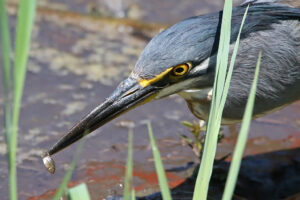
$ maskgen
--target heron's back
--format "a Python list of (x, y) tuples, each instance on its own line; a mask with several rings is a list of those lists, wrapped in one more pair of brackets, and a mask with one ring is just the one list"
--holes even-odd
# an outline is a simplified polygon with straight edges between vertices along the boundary
[[(238, 121), (242, 118), (252, 83), (258, 54), (261, 50), (263, 54), (256, 97), (256, 102), (254, 110), (254, 116), (258, 117), (265, 114), (275, 111), (295, 101), (300, 99), (300, 10), (294, 9), (290, 14), (291, 18), (286, 18), (275, 11), (274, 14), (278, 18), (282, 18), (274, 23), (270, 21), (266, 29), (260, 27), (244, 36), (241, 41), (232, 77), (231, 84), (223, 115), (223, 123), (233, 123)], [(186, 100), (190, 109), (198, 118), (207, 119), (209, 108), (209, 103), (202, 98), (205, 96), (204, 90), (192, 91), (190, 89), (189, 93), (183, 91), (181, 94)], [(211, 56), (211, 65), (215, 65), (216, 56)], [(231, 45), (231, 54), (234, 46), (234, 41)]]

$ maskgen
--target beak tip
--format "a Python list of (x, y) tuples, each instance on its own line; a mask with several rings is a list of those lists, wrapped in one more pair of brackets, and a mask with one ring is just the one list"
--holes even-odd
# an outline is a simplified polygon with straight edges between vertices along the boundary
[(44, 152), (42, 155), (43, 163), (45, 167), (49, 173), (54, 174), (55, 172), (56, 166), (55, 168), (55, 163), (51, 156), (50, 156), (48, 152)]

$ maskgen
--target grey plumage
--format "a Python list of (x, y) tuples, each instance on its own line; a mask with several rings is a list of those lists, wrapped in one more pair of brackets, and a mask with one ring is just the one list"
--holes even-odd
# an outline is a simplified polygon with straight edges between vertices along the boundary
[[(242, 117), (249, 90), (253, 79), (256, 62), (259, 51), (263, 51), (263, 56), (254, 114), (260, 115), (292, 102), (300, 98), (300, 10), (279, 4), (261, 3), (251, 5), (244, 27), (242, 34), (241, 41), (233, 75), (229, 94), (224, 111), (224, 118), (233, 119), (239, 119)], [(192, 62), (196, 65), (210, 57), (209, 71), (201, 76), (209, 76), (209, 85), (212, 85), (213, 73), (215, 65), (222, 12), (190, 18), (179, 23), (164, 31), (152, 39), (142, 53), (134, 69), (134, 74), (140, 78), (149, 79), (169, 68), (185, 62)], [(236, 40), (242, 17), (245, 11), (245, 5), (234, 8), (232, 19), (232, 26), (231, 45)], [(203, 88), (203, 83), (202, 83), (192, 87)], [(206, 118), (201, 116), (197, 117)]]
[[(146, 47), (139, 58), (133, 71), (142, 78), (151, 78), (168, 68), (186, 61), (200, 62), (217, 52), (218, 40), (221, 22), (222, 11), (216, 13), (193, 17), (178, 23), (154, 37)], [(250, 33), (262, 30), (268, 30), (272, 29), (272, 24), (279, 23), (283, 20), (300, 20), (300, 10), (280, 5), (266, 4), (256, 4), (249, 8), (249, 13), (242, 34), (242, 38), (247, 37)], [(241, 6), (233, 9), (232, 24), (232, 33), (231, 42), (235, 42), (242, 18), (245, 11), (245, 6)]]
[(254, 69), (257, 57), (257, 52), (262, 50), (263, 54), (260, 74), (259, 77), (254, 115), (260, 115), (264, 114), (300, 99), (300, 25), (299, 21), (283, 21), (279, 24), (272, 24), (272, 29), (253, 33), (243, 40), (240, 46), (235, 67), (233, 74), (229, 93), (224, 112), (224, 117), (236, 119), (241, 118), (242, 116), (254, 74)]

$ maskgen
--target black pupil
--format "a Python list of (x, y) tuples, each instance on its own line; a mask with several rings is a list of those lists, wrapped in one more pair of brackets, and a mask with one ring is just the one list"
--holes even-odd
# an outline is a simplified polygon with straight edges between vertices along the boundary
[(177, 68), (176, 68), (175, 72), (179, 74), (182, 74), (180, 73), (184, 72), (184, 68), (183, 67), (179, 67)]

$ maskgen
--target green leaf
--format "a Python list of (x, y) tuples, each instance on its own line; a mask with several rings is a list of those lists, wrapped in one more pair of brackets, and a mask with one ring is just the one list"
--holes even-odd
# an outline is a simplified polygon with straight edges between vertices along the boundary
[[(233, 51), (229, 68), (226, 79), (224, 87), (224, 91), (223, 96), (226, 97), (228, 93), (231, 79), (234, 66), (238, 50), (240, 42), (241, 33), (248, 13), (249, 7), (249, 5), (248, 5), (244, 14), (239, 31), (237, 39), (235, 43), (235, 45)], [(226, 98), (222, 98), (221, 103), (221, 107), (224, 107), (226, 100)]]
[(7, 14), (6, 11), (5, 2), (4, 0), (0, 0), (0, 21), (1, 33), (0, 31), (1, 37), (1, 45), (3, 61), (2, 69), (3, 73), (2, 74), (4, 94), (5, 116), (5, 137), (8, 153), (9, 151), (9, 137), (11, 129), (12, 112), (11, 101), (12, 90), (11, 73), (10, 54), (11, 56), (10, 32)]
[(232, 161), (229, 172), (229, 174), (226, 181), (225, 189), (222, 200), (231, 200), (234, 192), (234, 190), (239, 172), (240, 167), (243, 154), (246, 144), (249, 130), (253, 113), (254, 104), (255, 100), (257, 84), (258, 80), (258, 76), (260, 68), (262, 54), (260, 51), (258, 58), (255, 74), (254, 80), (251, 89), (247, 103), (239, 135), (238, 136), (237, 144), (236, 144)]
[(228, 92), (233, 69), (236, 58), (237, 53), (240, 40), (240, 36), (248, 10), (248, 6), (247, 8), (242, 21), (239, 34), (234, 48), (228, 72), (227, 71), (229, 53), (231, 29), (232, 5), (232, 0), (226, 0), (225, 2), (222, 21), (221, 33), (218, 53), (217, 62), (217, 71), (215, 77), (215, 81), (213, 91), (213, 95), (207, 129), (205, 142), (203, 155), (196, 182), (193, 199), (195, 200), (207, 198), (208, 189), (213, 167), (214, 160), (216, 152), (217, 145), (219, 132), (221, 124), (223, 110), (224, 108)]
[(11, 134), (9, 137), (9, 165), (10, 187), (10, 196), (11, 200), (17, 200), (17, 187), (16, 156), (18, 140), (18, 129), (19, 117), (21, 102), (26, 72), (26, 68), (30, 46), (31, 34), (35, 15), (36, 11), (36, 0), (23, 0), (19, 2), (18, 15), (16, 33), (15, 61), (14, 70), (14, 93), (12, 118), (11, 129)]
[(136, 200), (135, 190), (133, 189), (132, 188), (131, 196), (131, 200)]
[(208, 188), (212, 172), (213, 164), (216, 152), (218, 137), (219, 132), (221, 123), (221, 117), (223, 109), (221, 106), (221, 101), (223, 97), (224, 84), (225, 84), (227, 68), (230, 43), (231, 29), (232, 5), (232, 0), (225, 0), (225, 3), (223, 13), (221, 31), (217, 60), (215, 77), (213, 91), (213, 95), (208, 122), (204, 148), (202, 159), (197, 178), (193, 196), (193, 200), (207, 199)]
[(132, 180), (133, 162), (133, 148), (132, 144), (133, 136), (132, 129), (129, 129), (128, 142), (128, 154), (126, 167), (126, 171), (124, 187), (123, 199), (126, 200), (130, 200), (131, 186)]
[(90, 196), (88, 190), (88, 189), (85, 183), (83, 183), (81, 184), (69, 189), (68, 191), (68, 195), (70, 200), (90, 200)]
[(153, 153), (155, 164), (156, 172), (158, 177), (160, 188), (162, 194), (163, 200), (172, 200), (171, 195), (167, 180), (164, 169), (160, 154), (160, 153), (156, 145), (156, 143), (153, 134), (153, 133), (150, 121), (148, 124), (148, 132), (151, 143)]

